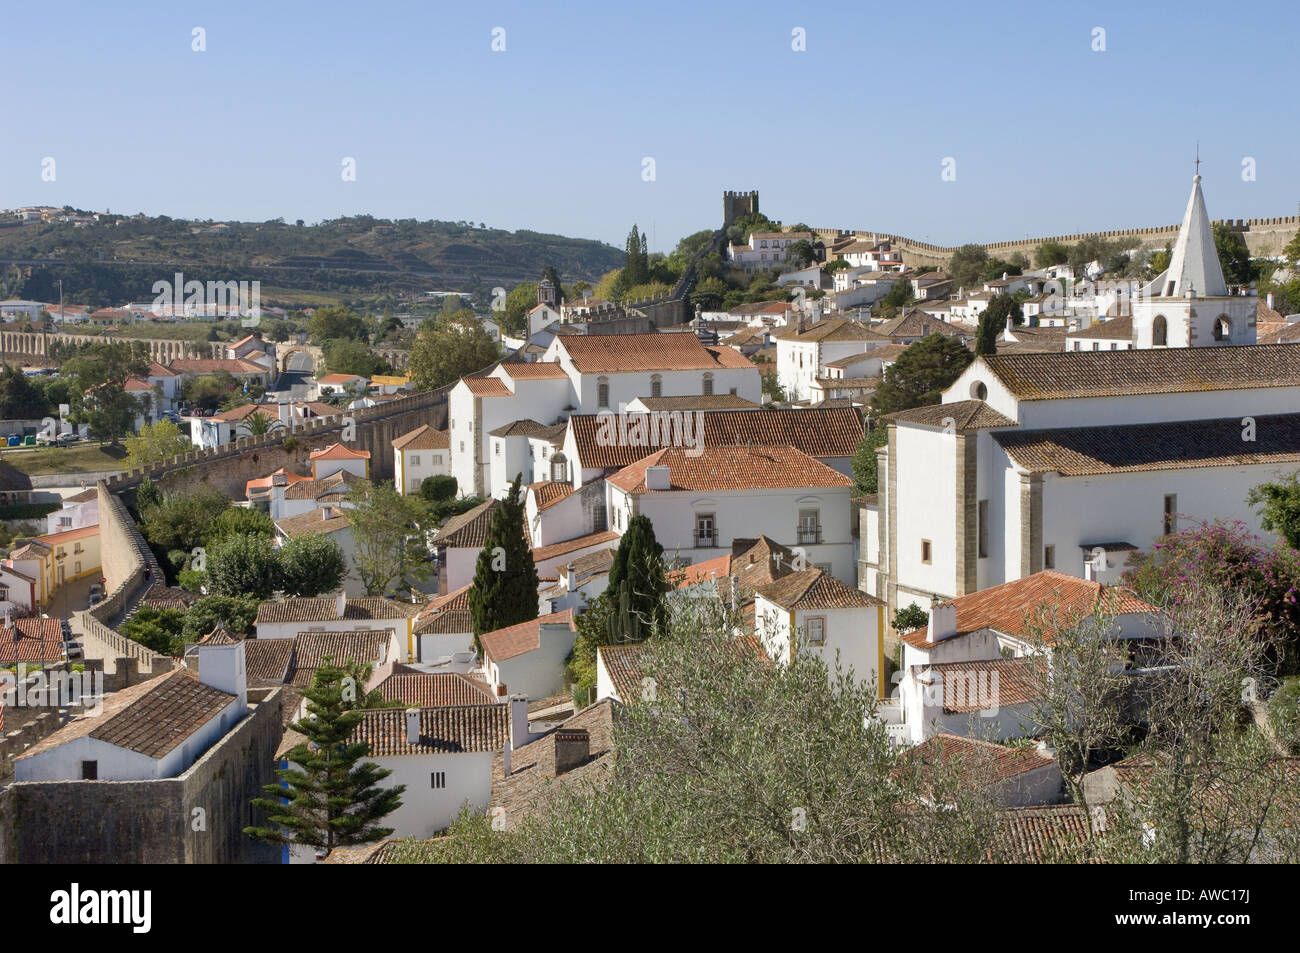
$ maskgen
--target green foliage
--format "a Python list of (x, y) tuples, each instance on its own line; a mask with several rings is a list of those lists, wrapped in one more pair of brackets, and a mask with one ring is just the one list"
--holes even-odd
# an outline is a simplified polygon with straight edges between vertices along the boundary
[(998, 338), (1006, 326), (1007, 317), (1011, 316), (1014, 326), (1023, 322), (1023, 313), (1021, 304), (1015, 297), (1000, 293), (992, 298), (988, 306), (980, 315), (976, 345), (976, 355), (995, 354)]
[(247, 507), (229, 506), (212, 523), (211, 528), (206, 537), (206, 543), (210, 546), (232, 535), (262, 535), (270, 538), (275, 536), (275, 526), (268, 514), (258, 509)]
[(347, 572), (346, 558), (340, 546), (327, 535), (315, 534), (288, 539), (277, 552), (279, 586), (289, 596), (313, 597), (337, 589), (342, 585)]
[(504, 312), (496, 316), (500, 318), (503, 331), (511, 336), (522, 336), (527, 328), (527, 313), (538, 304), (538, 282), (524, 282), (512, 289), (506, 297)]
[(973, 359), (972, 353), (956, 338), (943, 336), (936, 333), (910, 345), (886, 371), (883, 380), (871, 398), (871, 410), (878, 416), (939, 402), (943, 391), (963, 372)]
[(136, 416), (144, 410), (147, 404), (125, 390), (127, 379), (146, 375), (149, 364), (149, 351), (142, 342), (111, 342), (93, 344), (79, 356), (64, 363), (63, 372), (76, 377), (83, 396), (74, 417), (80, 422), (88, 423), (93, 436), (116, 447), (124, 435), (134, 432)]
[(537, 618), (539, 609), (537, 573), (530, 548), (524, 536), (525, 513), (520, 487), (521, 475), (516, 475), (508, 495), (494, 511), (484, 544), (476, 563), (474, 579), (469, 595), (475, 650), (480, 651), (479, 636), (484, 633)]
[(899, 633), (905, 633), (925, 627), (930, 619), (928, 613), (921, 609), (917, 603), (912, 602), (905, 608), (900, 609), (895, 612), (892, 624), (895, 631)]
[(144, 424), (135, 436), (126, 436), (125, 443), (127, 454), (125, 464), (128, 469), (142, 469), (154, 463), (160, 463), (193, 449), (191, 441), (173, 421), (163, 419), (153, 424)]
[(122, 626), (122, 632), (126, 637), (159, 653), (173, 657), (180, 657), (184, 652), (185, 640), (183, 636), (186, 613), (176, 609), (159, 609), (142, 605)]
[(948, 270), (952, 275), (957, 286), (968, 289), (980, 283), (982, 275), (989, 261), (988, 252), (982, 245), (968, 244), (962, 246), (955, 251), (948, 265)]
[(238, 436), (261, 436), (284, 427), (283, 423), (276, 417), (259, 410), (245, 417), (237, 427)]
[(458, 483), (455, 477), (447, 474), (440, 474), (423, 479), (418, 493), (423, 499), (431, 503), (435, 503), (453, 499), (458, 491)]
[(242, 388), (237, 380), (228, 371), (220, 371), (216, 374), (184, 379), (182, 383), (182, 397), (188, 403), (197, 408), (209, 411), (218, 411), (233, 397), (242, 397)]
[(160, 503), (149, 505), (139, 504), (142, 527), (145, 537), (157, 551), (166, 552), (178, 550), (188, 554), (195, 548), (204, 545), (211, 527), (229, 505), (227, 498), (214, 488), (204, 485), (200, 485), (184, 492), (166, 494)]
[(369, 379), (378, 374), (382, 374), (392, 371), (392, 365), (372, 352), (369, 346), (362, 340), (337, 338), (326, 341), (322, 348), (328, 373), (355, 374)]
[(306, 845), (329, 852), (337, 847), (368, 843), (389, 836), (393, 829), (380, 826), (384, 818), (400, 807), (405, 785), (382, 788), (378, 784), (392, 773), (364, 760), (369, 753), (369, 742), (352, 740), (364, 714), (356, 706), (354, 676), (328, 659), (314, 672), (311, 686), (302, 692), (307, 701), (307, 716), (290, 727), (308, 739), (287, 753), (292, 767), (276, 770), (282, 783), (265, 786), (266, 796), (252, 802), (268, 818), (269, 825), (246, 827), (245, 834), (273, 843)]
[(1259, 508), (1261, 528), (1269, 532), (1275, 532), (1284, 538), (1292, 549), (1300, 549), (1300, 470), (1276, 482), (1262, 484), (1254, 487), (1248, 492), (1246, 503)]
[(899, 309), (912, 303), (915, 299), (911, 282), (907, 280), (895, 281), (890, 289), (881, 300), (882, 307), (890, 309)]
[(638, 227), (634, 224), (625, 244), (625, 251), (626, 261), (620, 277), (621, 283), (624, 289), (644, 284), (649, 280), (649, 274), (647, 240), (645, 236), (639, 233)]
[(40, 519), (45, 516), (60, 509), (60, 503), (12, 503), (0, 505), (0, 521)]
[(1230, 284), (1245, 285), (1254, 279), (1255, 275), (1252, 267), (1250, 254), (1241, 233), (1228, 227), (1221, 223), (1212, 223), (1212, 230), (1217, 253), (1225, 279)]
[(17, 367), (5, 364), (0, 366), (0, 419), (10, 420), (21, 419), (40, 419), (51, 413), (53, 408), (43, 389)]
[(261, 534), (232, 534), (219, 539), (208, 548), (206, 560), (206, 583), (212, 593), (225, 596), (253, 595), (263, 599), (269, 598), (278, 586), (278, 560), (269, 537)]
[(338, 339), (350, 339), (364, 343), (368, 342), (368, 329), (365, 320), (351, 310), (341, 305), (330, 305), (316, 309), (307, 324), (308, 335), (313, 342), (319, 345)]
[(1171, 261), (1172, 253), (1171, 246), (1167, 243), (1164, 249), (1159, 251), (1153, 251), (1149, 259), (1149, 265), (1152, 271), (1158, 274), (1167, 270)]
[(1275, 736), (1293, 753), (1300, 753), (1300, 676), (1286, 679), (1269, 700), (1269, 716)]
[(200, 598), (184, 613), (183, 634), (185, 642), (196, 642), (209, 633), (220, 623), (232, 634), (246, 636), (254, 634), (256, 614), (261, 600), (255, 595), (247, 594), (231, 596), (213, 594)]
[(459, 377), (485, 368), (500, 358), (500, 348), (470, 310), (463, 310), (450, 315), (442, 315), (433, 326), (422, 327), (411, 350), (408, 369), (416, 390), (433, 389), (456, 381)]
[(878, 425), (865, 432), (851, 463), (853, 475), (855, 493), (869, 495), (878, 493), (878, 461), (875, 449), (886, 445), (888, 438), (887, 426)]
[(811, 243), (805, 239), (801, 239), (790, 244), (786, 250), (786, 259), (789, 264), (802, 268), (810, 264), (816, 260), (816, 253)]
[(346, 511), (352, 531), (355, 567), (369, 596), (385, 596), (393, 586), (401, 588), (428, 578), (433, 569), (423, 535), (430, 523), (430, 516), (423, 499), (399, 495), (390, 483), (360, 485), (349, 494), (351, 505)]
[(1034, 252), (1033, 263), (1036, 268), (1044, 268), (1064, 264), (1069, 260), (1069, 247), (1059, 241), (1049, 240), (1038, 245)]

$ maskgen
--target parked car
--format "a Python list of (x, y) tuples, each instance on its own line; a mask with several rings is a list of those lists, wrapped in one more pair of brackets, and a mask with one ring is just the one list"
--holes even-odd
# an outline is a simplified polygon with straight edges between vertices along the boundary
[(65, 644), (65, 653), (69, 659), (79, 658), (83, 658), (84, 654), (84, 650), (82, 644), (77, 641), (67, 641)]

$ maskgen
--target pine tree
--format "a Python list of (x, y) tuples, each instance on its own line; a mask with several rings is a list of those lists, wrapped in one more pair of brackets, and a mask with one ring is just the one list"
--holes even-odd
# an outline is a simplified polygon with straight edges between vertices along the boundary
[(307, 845), (329, 852), (338, 847), (369, 843), (391, 835), (394, 830), (381, 826), (382, 819), (400, 807), (405, 785), (382, 788), (377, 784), (392, 772), (364, 759), (369, 753), (369, 742), (351, 740), (364, 715), (359, 711), (354, 681), (346, 669), (335, 666), (328, 656), (313, 675), (312, 685), (302, 693), (308, 702), (307, 716), (290, 726), (308, 739), (291, 750), (287, 757), (293, 766), (276, 770), (288, 792), (280, 785), (266, 785), (266, 797), (253, 800), (253, 805), (266, 813), (270, 826), (244, 828), (246, 834), (272, 843)]
[(474, 635), (474, 650), (479, 651), (479, 636), (486, 632), (538, 618), (538, 578), (531, 551), (524, 536), (525, 513), (520, 491), (521, 473), (513, 481), (509, 494), (494, 511), (483, 547), (479, 554), (469, 598)]
[(645, 514), (632, 517), (616, 551), (610, 571), (608, 587), (614, 599), (609, 625), (612, 643), (640, 641), (666, 621), (664, 596), (668, 589), (662, 546), (657, 542), (652, 523)]

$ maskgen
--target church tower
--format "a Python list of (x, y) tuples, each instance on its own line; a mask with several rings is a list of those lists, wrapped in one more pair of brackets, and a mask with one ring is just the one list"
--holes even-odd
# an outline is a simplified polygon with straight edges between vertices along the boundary
[(1200, 173), (1194, 176), (1192, 190), (1167, 269), (1142, 289), (1132, 304), (1135, 347), (1141, 349), (1157, 347), (1197, 347), (1256, 344), (1256, 295), (1230, 294), (1221, 267), (1201, 188)]

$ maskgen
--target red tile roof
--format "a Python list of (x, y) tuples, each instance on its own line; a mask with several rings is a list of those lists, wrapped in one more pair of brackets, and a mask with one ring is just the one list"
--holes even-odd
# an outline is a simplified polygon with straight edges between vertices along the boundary
[(425, 424), (394, 439), (391, 443), (395, 450), (403, 451), (449, 449), (450, 445), (449, 434)]
[(545, 625), (565, 625), (572, 628), (572, 610), (565, 610), (512, 626), (482, 634), (479, 638), (485, 657), (497, 662), (507, 660), (537, 649), (540, 645), (540, 626)]
[(683, 448), (671, 448), (658, 451), (608, 477), (609, 484), (630, 493), (640, 494), (657, 492), (646, 487), (646, 472), (649, 467), (665, 466), (669, 468), (669, 491), (710, 491), (852, 486), (849, 478), (793, 447), (765, 446), (743, 447), (713, 447), (705, 449), (697, 455)]
[(235, 696), (218, 690), (202, 683), (187, 670), (181, 669), (153, 681), (150, 688), (126, 707), (100, 723), (88, 733), (92, 738), (158, 759), (172, 751), (218, 715), (235, 700)]
[(514, 395), (505, 383), (497, 377), (467, 377), (460, 379), (475, 397), (509, 397)]
[(370, 459), (369, 451), (351, 449), (337, 442), (324, 448), (311, 452), (310, 459)]
[(935, 764), (956, 767), (964, 774), (975, 775), (987, 783), (995, 783), (1052, 764), (1054, 759), (1032, 747), (1009, 747), (987, 741), (963, 737), (947, 733), (939, 733), (904, 753), (903, 762), (925, 771), (923, 766)]
[(786, 609), (819, 609), (862, 608), (882, 605), (880, 600), (860, 590), (850, 587), (835, 577), (818, 568), (791, 573), (757, 590), (757, 595)]
[(60, 619), (28, 618), (12, 620), (12, 625), (0, 628), (0, 664), (12, 664), (22, 662), (60, 662), (64, 656), (63, 626)]
[(561, 337), (559, 347), (565, 351), (580, 373), (610, 373), (661, 370), (705, 370), (753, 367), (750, 361), (729, 347), (706, 348), (693, 333), (666, 332), (628, 335), (586, 335)]
[[(942, 685), (944, 712), (954, 714), (971, 713), (995, 707), (1004, 708), (1032, 703), (1038, 699), (1043, 679), (1043, 660), (1039, 657), (1016, 658), (950, 662), (911, 667), (914, 676), (921, 685), (932, 685), (937, 679)], [(988, 686), (996, 685), (996, 695), (991, 698)]]
[(408, 742), (406, 730), (406, 711), (400, 708), (369, 710), (365, 711), (352, 739), (369, 743), (369, 756), (378, 757), (456, 752), (465, 753), (500, 751), (509, 741), (509, 706), (505, 704), (421, 708), (419, 716), (419, 741), (414, 745)]
[(603, 543), (616, 541), (620, 538), (617, 532), (611, 531), (601, 531), (573, 539), (532, 549), (533, 560), (537, 563), (580, 550), (584, 548), (598, 546)]
[(500, 368), (512, 378), (518, 380), (553, 379), (567, 378), (567, 374), (558, 362), (502, 362)]
[(391, 675), (378, 684), (375, 689), (386, 701), (403, 703), (407, 707), (434, 707), (497, 704), (497, 699), (487, 684), (480, 678), (458, 673), (402, 673)]
[(572, 484), (552, 481), (545, 481), (531, 484), (527, 488), (534, 496), (539, 511), (545, 510), (571, 496), (574, 491)]

